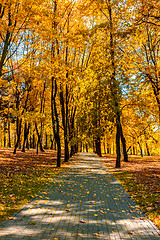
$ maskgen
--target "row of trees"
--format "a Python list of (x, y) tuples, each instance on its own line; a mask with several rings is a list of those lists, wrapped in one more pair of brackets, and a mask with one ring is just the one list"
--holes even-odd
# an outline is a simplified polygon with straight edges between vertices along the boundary
[(0, 3), (0, 85), (0, 102), (1, 122), (0, 126), (1, 136), (1, 145), (10, 146), (14, 145), (14, 154), (21, 144), (23, 152), (29, 145), (34, 148), (39, 146), (42, 152), (46, 148), (57, 149), (57, 167), (61, 165), (61, 152), (63, 146), (66, 162), (77, 150), (92, 148), (101, 157), (102, 145), (104, 152), (117, 154), (116, 167), (120, 167), (121, 151), (124, 155), (124, 161), (128, 162), (128, 152), (133, 154), (138, 153), (144, 154), (144, 147), (147, 154), (158, 154), (159, 148), (160, 92), (160, 59), (159, 55), (160, 39), (159, 31), (160, 25), (159, 0), (145, 1), (145, 7), (143, 1), (123, 1), (99, 0), (93, 1), (89, 0), (79, 1), (68, 0), (64, 1), (56, 0), (52, 1), (40, 0), (35, 4), (30, 1), (6, 0)]

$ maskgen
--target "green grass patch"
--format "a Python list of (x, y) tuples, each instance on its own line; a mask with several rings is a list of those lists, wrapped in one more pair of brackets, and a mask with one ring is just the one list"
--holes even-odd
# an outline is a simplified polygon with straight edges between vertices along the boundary
[(132, 173), (128, 171), (125, 171), (121, 170), (123, 171), (113, 172), (113, 173), (115, 177), (116, 177), (133, 199), (134, 200), (138, 203), (141, 208), (156, 225), (160, 228), (160, 218), (159, 213), (160, 215), (159, 208), (158, 204), (159, 202), (159, 193), (150, 191), (150, 186), (145, 183), (142, 182), (144, 181), (139, 181), (138, 176), (137, 174), (135, 177), (134, 173)]
[(10, 176), (6, 174), (1, 174), (0, 172), (0, 222), (1, 222), (8, 218), (16, 211), (25, 204), (31, 201), (31, 199), (36, 198), (37, 194), (43, 190), (45, 186), (51, 182), (55, 176), (63, 170), (63, 168), (58, 168), (57, 169), (55, 165), (51, 165), (47, 166), (41, 166), (25, 174), (19, 173), (14, 174)]

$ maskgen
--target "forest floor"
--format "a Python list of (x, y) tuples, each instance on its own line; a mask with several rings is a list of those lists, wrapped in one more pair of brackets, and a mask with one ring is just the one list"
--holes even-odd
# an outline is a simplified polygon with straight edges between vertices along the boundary
[(122, 160), (121, 163), (121, 169), (115, 169), (115, 156), (107, 154), (104, 154), (101, 159), (106, 166), (121, 183), (133, 199), (138, 203), (141, 208), (156, 225), (160, 228), (160, 197), (159, 199), (160, 193), (160, 156), (143, 156), (145, 157), (129, 155), (129, 162), (127, 163)]

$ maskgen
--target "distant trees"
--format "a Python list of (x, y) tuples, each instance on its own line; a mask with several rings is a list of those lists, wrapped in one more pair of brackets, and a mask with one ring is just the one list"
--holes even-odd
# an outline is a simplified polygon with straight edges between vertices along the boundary
[(143, 1), (127, 1), (122, 5), (120, 1), (113, 2), (109, 0), (101, 1), (67, 1), (56, 0), (51, 2), (39, 0), (37, 4), (30, 4), (30, 1), (6, 1), (0, 4), (0, 19), (1, 23), (0, 48), (0, 116), (1, 146), (14, 146), (14, 154), (20, 146), (23, 152), (30, 147), (37, 148), (37, 153), (47, 148), (57, 149), (57, 167), (61, 166), (61, 155), (64, 148), (65, 162), (78, 150), (88, 150), (92, 147), (99, 156), (104, 152), (117, 154), (116, 167), (121, 167), (121, 152), (124, 156), (124, 161), (128, 161), (128, 153), (151, 154), (156, 154), (159, 148), (157, 135), (159, 124), (160, 111), (159, 50), (159, 16), (158, 1), (154, 0), (154, 4), (147, 0), (144, 8)]

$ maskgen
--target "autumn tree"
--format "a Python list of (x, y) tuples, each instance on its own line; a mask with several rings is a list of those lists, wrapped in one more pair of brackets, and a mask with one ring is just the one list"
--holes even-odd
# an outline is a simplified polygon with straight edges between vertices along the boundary
[[(28, 1), (5, 0), (0, 3), (0, 20), (1, 24), (0, 29), (1, 34), (0, 37), (0, 77), (9, 71), (8, 66), (7, 66), (10, 59), (12, 59), (18, 54), (19, 56), (20, 52), (19, 52), (25, 38), (25, 34), (23, 34), (27, 29), (29, 26), (31, 20), (33, 20), (33, 17), (35, 13), (35, 5)], [(38, 1), (37, 4), (41, 5), (41, 1)], [(32, 52), (31, 50), (30, 55)]]
[(102, 156), (102, 145), (105, 152), (114, 152), (113, 140), (115, 137), (117, 157), (116, 167), (120, 167), (121, 150), (124, 155), (124, 161), (128, 162), (127, 149), (131, 152), (137, 148), (137, 153), (153, 154), (157, 151), (151, 149), (150, 145), (158, 146), (157, 141), (158, 117), (160, 110), (159, 99), (159, 2), (147, 0), (144, 6), (144, 1), (114, 1), (108, 0), (98, 1), (78, 1), (64, 0), (44, 1), (40, 0), (35, 4), (29, 0), (25, 1), (13, 1), (7, 0), (0, 3), (1, 34), (0, 39), (0, 81), (1, 85), (0, 94), (1, 128), (3, 139), (3, 145), (13, 145), (13, 135), (9, 132), (16, 132), (15, 153), (20, 141), (24, 152), (30, 140), (32, 148), (37, 140), (37, 149), (49, 148), (49, 140), (53, 149), (53, 143), (56, 143), (57, 155), (57, 167), (61, 166), (61, 151), (64, 147), (65, 161), (77, 151), (79, 145), (88, 151), (92, 146), (98, 155)]

